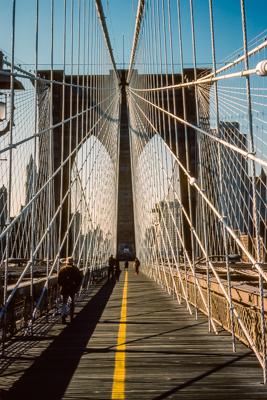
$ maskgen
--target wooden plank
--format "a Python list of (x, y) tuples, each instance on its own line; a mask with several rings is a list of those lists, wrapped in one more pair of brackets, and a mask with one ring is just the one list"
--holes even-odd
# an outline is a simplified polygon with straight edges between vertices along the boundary
[[(183, 305), (179, 306), (174, 299), (161, 291), (157, 285), (147, 279), (143, 274), (135, 275), (130, 267), (127, 306), (127, 323), (125, 399), (163, 399), (167, 398), (200, 400), (219, 399), (235, 400), (239, 398), (259, 400), (267, 398), (267, 389), (262, 384), (262, 373), (256, 358), (243, 344), (237, 344), (237, 353), (233, 354), (231, 350), (231, 336), (223, 331), (218, 336), (209, 333), (206, 318), (201, 315), (198, 320), (188, 314)], [(5, 389), (2, 399), (45, 399), (52, 400), (67, 399), (107, 399), (111, 398), (117, 338), (119, 326), (124, 272), (114, 288), (111, 282), (99, 288), (92, 295), (90, 301), (86, 300), (76, 308), (77, 314), (73, 323), (65, 327), (58, 323), (38, 342), (18, 357), (2, 375), (0, 379), (0, 388)]]

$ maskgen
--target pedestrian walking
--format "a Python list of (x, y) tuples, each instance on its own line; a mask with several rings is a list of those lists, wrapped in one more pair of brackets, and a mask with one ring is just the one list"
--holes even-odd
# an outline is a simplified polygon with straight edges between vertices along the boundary
[(74, 264), (73, 257), (69, 257), (65, 259), (63, 266), (60, 269), (58, 276), (58, 284), (61, 289), (61, 295), (63, 296), (62, 319), (62, 323), (66, 323), (67, 309), (67, 305), (69, 297), (71, 299), (70, 310), (70, 317), (71, 321), (73, 320), (75, 304), (75, 295), (78, 291), (80, 287), (82, 280), (82, 274), (80, 270)]
[(139, 274), (140, 262), (138, 258), (136, 256), (134, 263), (135, 273), (138, 274)]
[(116, 258), (115, 265), (115, 273), (116, 281), (119, 281), (120, 273), (121, 273), (120, 266), (118, 258)]
[(129, 263), (127, 259), (124, 264), (124, 269), (127, 270), (128, 270)]
[(108, 264), (108, 280), (112, 279), (114, 276), (114, 269), (116, 260), (115, 259), (111, 253), (111, 256), (109, 257)]

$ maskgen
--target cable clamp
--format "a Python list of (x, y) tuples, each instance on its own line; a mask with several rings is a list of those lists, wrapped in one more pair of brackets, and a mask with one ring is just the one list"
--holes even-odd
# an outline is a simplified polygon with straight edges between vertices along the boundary
[(256, 155), (256, 151), (250, 151), (252, 152), (247, 152), (245, 156), (246, 158), (250, 155), (255, 156)]
[(259, 76), (267, 76), (267, 60), (264, 60), (260, 62), (256, 65), (256, 74)]
[(196, 182), (196, 178), (192, 177), (189, 179), (189, 181), (190, 185), (194, 185)]

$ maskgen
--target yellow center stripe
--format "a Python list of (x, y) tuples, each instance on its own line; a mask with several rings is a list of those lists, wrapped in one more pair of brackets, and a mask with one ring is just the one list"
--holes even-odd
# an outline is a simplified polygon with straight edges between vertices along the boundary
[(120, 322), (117, 343), (116, 349), (115, 364), (114, 374), (113, 379), (112, 396), (112, 400), (125, 399), (125, 361), (126, 353), (125, 355), (126, 346), (125, 341), (126, 343), (126, 333), (127, 311), (127, 301), (128, 279), (128, 271), (125, 271), (125, 277), (123, 293), (121, 312)]

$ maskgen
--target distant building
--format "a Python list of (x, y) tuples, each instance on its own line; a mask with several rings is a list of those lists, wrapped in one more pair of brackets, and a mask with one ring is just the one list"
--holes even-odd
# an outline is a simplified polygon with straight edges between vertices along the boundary
[[(249, 230), (249, 212), (250, 182), (248, 164), (247, 158), (227, 146), (221, 145), (207, 137), (202, 137), (200, 144), (200, 149), (203, 178), (203, 187), (208, 197), (219, 211), (225, 215), (227, 219), (227, 223), (239, 236), (248, 234)], [(219, 137), (230, 144), (248, 152), (247, 138), (245, 134), (241, 133), (239, 123), (234, 121), (221, 121), (219, 125), (219, 135), (216, 129), (210, 129), (210, 131), (215, 137)], [(207, 218), (208, 236), (208, 254), (224, 254), (222, 229), (218, 229), (218, 220), (214, 213), (204, 205), (206, 220)], [(220, 187), (220, 177), (221, 179), (222, 187)], [(200, 238), (203, 233), (200, 232)]]
[(33, 185), (34, 175), (35, 173), (35, 178), (37, 183), (37, 167), (35, 163), (34, 162), (32, 155), (31, 154), (29, 161), (29, 162), (26, 167), (26, 174), (25, 193), (25, 200), (26, 204), (29, 202), (32, 197), (34, 189)]
[[(75, 252), (75, 257), (77, 257), (79, 253), (80, 235), (82, 232), (82, 216), (80, 212), (78, 211), (76, 211), (74, 215), (72, 214), (70, 214), (70, 218), (74, 218), (72, 219), (71, 230), (71, 239), (70, 243), (74, 246), (76, 245)], [(78, 239), (78, 244), (77, 242)]]
[[(3, 185), (0, 189), (0, 233), (5, 227), (7, 216), (7, 188)], [(4, 238), (0, 240), (0, 259), (2, 259), (4, 255), (6, 244), (6, 238)]]
[[(262, 167), (260, 174), (255, 177), (256, 205), (256, 214), (258, 226), (259, 242), (259, 254), (261, 262), (267, 262), (267, 176), (265, 171)], [(248, 188), (249, 192), (248, 209), (249, 209), (248, 222), (249, 229), (247, 234), (239, 236), (245, 248), (257, 259), (257, 246), (255, 224), (253, 212), (253, 193), (252, 188), (253, 178), (250, 176)], [(249, 262), (248, 258), (243, 252), (242, 257), (243, 262)]]
[(256, 191), (256, 208), (258, 212), (259, 231), (260, 241), (260, 257), (262, 262), (267, 262), (267, 175), (264, 169), (262, 168), (260, 173), (258, 177), (257, 176), (255, 181)]
[[(249, 228), (248, 223), (249, 208), (248, 207), (249, 202), (250, 184), (248, 166), (248, 160), (242, 155), (231, 149), (221, 146), (222, 177), (222, 192), (225, 210), (225, 215), (227, 215), (228, 223), (232, 229), (236, 230), (241, 234), (246, 234)], [(238, 122), (220, 122), (220, 137), (229, 143), (247, 152), (248, 151), (247, 136), (239, 131), (240, 128)]]
[(155, 229), (155, 235), (157, 240), (157, 244), (163, 257), (167, 257), (172, 260), (178, 253), (181, 249), (181, 244), (178, 235), (176, 226), (181, 230), (180, 217), (180, 208), (178, 200), (165, 200), (161, 201), (155, 205), (155, 209), (153, 211), (154, 215)]
[(0, 189), (0, 230), (2, 231), (5, 226), (7, 217), (7, 188), (3, 185)]

